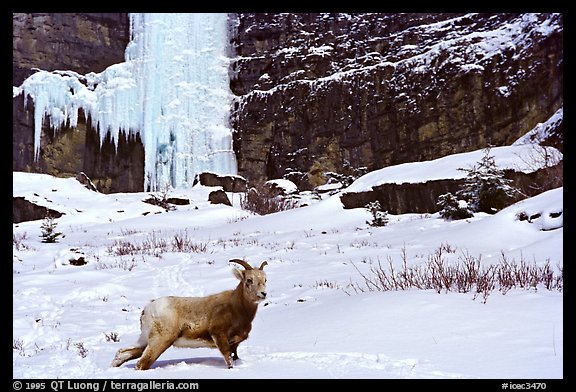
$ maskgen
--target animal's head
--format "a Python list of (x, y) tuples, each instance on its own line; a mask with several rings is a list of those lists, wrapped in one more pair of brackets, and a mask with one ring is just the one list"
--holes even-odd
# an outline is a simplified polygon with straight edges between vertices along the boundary
[(243, 290), (248, 301), (258, 303), (266, 298), (266, 274), (263, 270), (264, 266), (267, 265), (267, 261), (262, 262), (259, 268), (255, 269), (249, 264), (246, 261), (238, 259), (234, 259), (229, 261), (231, 262), (238, 263), (244, 267), (244, 270), (236, 269), (233, 270), (234, 275), (240, 280), (243, 286)]

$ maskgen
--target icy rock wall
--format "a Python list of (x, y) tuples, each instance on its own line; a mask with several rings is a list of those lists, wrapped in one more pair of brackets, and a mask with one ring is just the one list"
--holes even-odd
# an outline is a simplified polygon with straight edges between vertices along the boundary
[(434, 159), (451, 154), (481, 149), (489, 145), (507, 145), (547, 120), (563, 105), (563, 14), (484, 14), (413, 14), (409, 13), (321, 14), (243, 14), (236, 15), (234, 46), (237, 55), (231, 65), (233, 71), (232, 90), (237, 97), (231, 118), (237, 142), (238, 173), (250, 181), (284, 178), (296, 183), (300, 189), (312, 189), (327, 182), (326, 172), (352, 175), (356, 169), (365, 167), (370, 171), (401, 163)]
[(130, 134), (138, 133), (145, 147), (144, 178), (144, 189), (156, 190), (171, 186), (175, 188), (191, 187), (195, 174), (204, 171), (212, 171), (221, 174), (236, 174), (236, 161), (232, 145), (232, 133), (228, 121), (231, 94), (228, 87), (227, 14), (130, 14), (131, 40), (126, 49), (126, 61), (106, 68), (103, 72), (81, 75), (71, 71), (39, 71), (25, 80), (21, 87), (14, 89), (13, 95), (25, 94), (24, 103), (29, 96), (34, 101), (34, 147), (36, 160), (39, 154), (42, 125), (46, 118), (55, 131), (65, 126), (76, 127), (80, 108), (84, 111), (99, 132), (101, 145), (107, 136), (117, 141), (121, 130)]

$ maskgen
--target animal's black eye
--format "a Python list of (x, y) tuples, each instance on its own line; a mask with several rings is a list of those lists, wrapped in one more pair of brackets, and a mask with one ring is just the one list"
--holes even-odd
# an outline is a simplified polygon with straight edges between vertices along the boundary
[(249, 285), (253, 284), (253, 280), (250, 278), (248, 278), (246, 282), (247, 282), (248, 286)]

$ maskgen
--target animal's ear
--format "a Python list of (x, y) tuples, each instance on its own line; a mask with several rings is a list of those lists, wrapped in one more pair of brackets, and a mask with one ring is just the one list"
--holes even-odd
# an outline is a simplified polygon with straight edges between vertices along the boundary
[(242, 280), (244, 279), (244, 273), (245, 271), (235, 268), (234, 267), (233, 272), (234, 275), (237, 279)]

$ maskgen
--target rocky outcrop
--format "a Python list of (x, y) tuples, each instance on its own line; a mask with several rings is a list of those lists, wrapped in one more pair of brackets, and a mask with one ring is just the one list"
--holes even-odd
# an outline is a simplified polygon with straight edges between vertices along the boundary
[(97, 192), (97, 188), (96, 187), (89, 177), (84, 173), (83, 172), (79, 172), (76, 176), (76, 180), (82, 184), (86, 189)]
[(42, 206), (40, 206), (28, 200), (23, 197), (13, 197), (13, 223), (18, 223), (26, 221), (41, 220), (49, 216), (53, 218), (57, 218), (61, 217), (64, 213)]
[[(440, 195), (447, 193), (455, 194), (464, 183), (464, 179), (445, 179), (441, 180), (433, 180), (422, 183), (387, 183), (375, 186), (371, 190), (363, 192), (343, 192), (340, 198), (345, 209), (364, 208), (369, 202), (378, 201), (382, 209), (392, 214), (417, 213), (433, 213), (440, 210), (436, 203)], [(533, 196), (539, 193), (562, 186), (563, 162), (554, 166), (537, 170), (531, 173), (525, 173), (512, 170), (504, 170), (505, 178), (513, 180), (512, 185), (521, 192), (516, 199), (510, 202), (516, 201), (521, 198)]]
[(430, 213), (437, 212), (439, 209), (436, 203), (439, 196), (448, 192), (454, 194), (464, 182), (464, 180), (447, 179), (445, 180), (433, 180), (422, 183), (404, 183), (400, 184), (390, 183), (374, 186), (371, 191), (359, 192), (344, 192), (340, 198), (345, 209), (360, 208), (365, 208), (368, 203), (378, 201), (382, 209), (392, 214), (415, 213)]
[(34, 68), (45, 70), (72, 70), (81, 74), (103, 71), (106, 67), (124, 60), (124, 51), (129, 38), (129, 30), (128, 17), (127, 13), (13, 13), (13, 86), (19, 86), (29, 76), (33, 73)]
[(225, 191), (221, 189), (219, 189), (209, 193), (208, 200), (211, 204), (222, 204), (230, 206), (232, 206), (232, 204), (227, 195)]
[(175, 205), (190, 205), (190, 199), (178, 197), (169, 197), (166, 199), (167, 203), (169, 203)]
[(209, 172), (203, 172), (198, 175), (197, 180), (200, 184), (206, 186), (221, 187), (226, 192), (245, 192), (247, 188), (247, 180), (240, 176), (230, 175), (220, 175), (215, 173)]
[(237, 96), (232, 118), (236, 134), (235, 146), (240, 174), (250, 181), (256, 179), (285, 178), (294, 181), (300, 189), (309, 189), (325, 182), (324, 172), (342, 172), (344, 166), (367, 167), (369, 171), (399, 163), (432, 159), (450, 154), (510, 143), (552, 115), (563, 103), (563, 18), (560, 14), (241, 14), (237, 16), (236, 33), (233, 41), (238, 56), (233, 63), (231, 88)]

